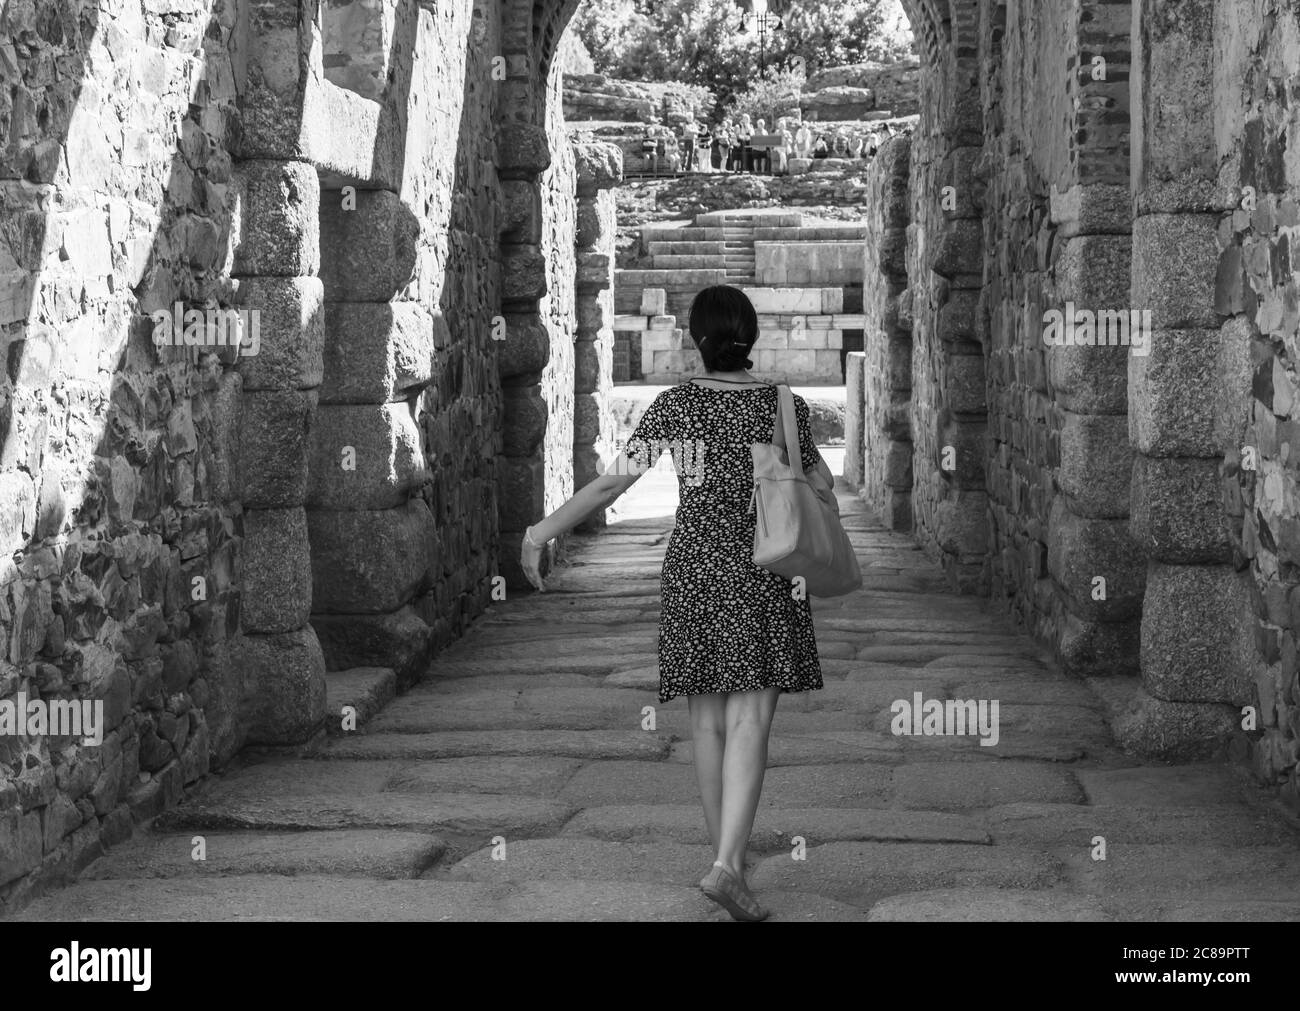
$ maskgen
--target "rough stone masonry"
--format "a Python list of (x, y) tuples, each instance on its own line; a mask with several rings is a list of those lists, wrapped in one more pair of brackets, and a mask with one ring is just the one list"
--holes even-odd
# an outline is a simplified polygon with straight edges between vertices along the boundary
[[(0, 698), (103, 701), (108, 732), (98, 748), (65, 739), (0, 737), (0, 902), (9, 907), (85, 864), (247, 745), (299, 744), (322, 731), (330, 678), (355, 667), (386, 667), (407, 684), (504, 589), (523, 586), (514, 567), (522, 531), (590, 474), (609, 437), (611, 201), (617, 154), (565, 135), (554, 55), (577, 0), (8, 0), (0, 19), (0, 541)], [(875, 161), (864, 291), (870, 294), (858, 424), (871, 500), (893, 525), (907, 525), (957, 589), (985, 593), (1056, 649), (1066, 669), (1110, 690), (1123, 743), (1166, 758), (1234, 753), (1298, 803), (1300, 579), (1296, 371), (1300, 307), (1290, 245), (1300, 223), (1300, 23), (1293, 3), (1217, 4), (1209, 0), (906, 0), (921, 57), (921, 120), (911, 140)], [(1090, 310), (1151, 310), (1153, 350), (1044, 344), (1043, 315), (1071, 302)], [(154, 340), (153, 314), (214, 308), (255, 311), (260, 349)]]
[[(1128, 3), (908, 2), (922, 57), (922, 118), (915, 135), (882, 148), (868, 179), (865, 352), (854, 368), (851, 431), (863, 455), (846, 469), (860, 478), (863, 495), (895, 529), (910, 529), (959, 590), (986, 594), (1054, 649), (1065, 671), (1092, 681), (1112, 704), (1117, 738), (1152, 758), (1183, 760), (1234, 755), (1295, 806), (1300, 745), (1296, 464), (1300, 306), (1290, 245), (1300, 220), (1300, 121), (1290, 100), (1300, 76), (1300, 12), (1292, 5), (1150, 0)], [(1114, 333), (1064, 347), (1045, 341), (1045, 320), (1070, 306), (1105, 315), (1150, 314), (1145, 354)]]

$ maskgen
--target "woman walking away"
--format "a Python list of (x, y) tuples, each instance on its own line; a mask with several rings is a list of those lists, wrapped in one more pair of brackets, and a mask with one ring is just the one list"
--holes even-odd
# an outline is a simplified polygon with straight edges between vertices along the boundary
[[(749, 354), (758, 336), (757, 313), (748, 298), (737, 288), (714, 285), (699, 292), (690, 307), (688, 328), (703, 360), (703, 373), (660, 394), (648, 407), (624, 451), (607, 472), (525, 533), (521, 563), (534, 587), (544, 589), (539, 570), (542, 544), (578, 524), (595, 509), (609, 505), (655, 464), (665, 447), (673, 450), (681, 499), (662, 569), (658, 651), (661, 703), (686, 695), (692, 728), (694, 761), (705, 819), (716, 861), (699, 886), (736, 920), (757, 921), (768, 916), (745, 882), (745, 856), (764, 780), (770, 727), (779, 695), (823, 688), (809, 602), (791, 580), (752, 564), (756, 516), (749, 511), (755, 473), (750, 444), (773, 442), (779, 389), (752, 377)], [(815, 468), (833, 480), (811, 437), (807, 402), (795, 396), (800, 461), (806, 472)]]

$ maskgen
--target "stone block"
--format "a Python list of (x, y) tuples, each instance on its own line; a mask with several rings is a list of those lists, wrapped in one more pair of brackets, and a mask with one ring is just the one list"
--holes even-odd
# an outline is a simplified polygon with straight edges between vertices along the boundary
[(394, 670), (400, 690), (418, 680), (428, 668), (432, 655), (431, 631), (428, 625), (418, 617), (411, 607), (405, 606), (392, 613), (372, 615), (314, 615), (311, 620), (319, 639), (327, 670), (334, 671), (363, 667), (384, 666)]
[(640, 315), (646, 317), (662, 316), (666, 314), (666, 290), (662, 288), (643, 288), (641, 294)]
[(316, 407), (316, 391), (245, 392), (241, 398), (239, 425), (240, 433), (238, 456), (239, 489), (244, 508), (285, 508), (304, 504), (307, 486), (309, 432)]
[(1146, 573), (1146, 561), (1130, 536), (1125, 520), (1083, 518), (1072, 513), (1061, 497), (1053, 501), (1048, 530), (1048, 571), (1071, 602), (1071, 612), (1088, 621), (1121, 621), (1135, 617), (1140, 610)]
[(1225, 760), (1234, 737), (1240, 734), (1240, 713), (1232, 707), (1218, 704), (1173, 702), (1154, 697), (1139, 689), (1131, 694), (1109, 721), (1116, 741), (1127, 753), (1151, 760), (1178, 764)]
[(1052, 189), (1050, 200), (1052, 221), (1058, 225), (1058, 235), (1065, 238), (1077, 235), (1114, 234), (1129, 234), (1133, 217), (1131, 194), (1127, 185), (1094, 183), (1085, 185), (1077, 184), (1064, 191)]
[(615, 186), (622, 180), (623, 164), (622, 150), (615, 144), (603, 141), (585, 140), (573, 144), (577, 191), (578, 197), (592, 197), (600, 190), (609, 189)]
[(1124, 346), (1056, 346), (1045, 348), (1048, 378), (1057, 395), (1058, 405), (1067, 410), (1082, 414), (1109, 415), (1125, 415), (1127, 411), (1127, 394), (1129, 349)]
[(1154, 214), (1136, 218), (1133, 229), (1132, 301), (1134, 309), (1151, 310), (1154, 331), (1217, 328), (1221, 323), (1215, 309), (1215, 289), (1219, 255), (1217, 240), (1218, 215), (1210, 214)]
[(1256, 329), (1246, 316), (1235, 316), (1224, 323), (1220, 331), (1216, 355), (1214, 389), (1214, 415), (1212, 444), (1218, 452), (1238, 451), (1244, 443), (1251, 419), (1251, 379), (1252, 373), (1251, 348)]
[(1127, 621), (1105, 622), (1083, 619), (1067, 610), (1062, 621), (1057, 652), (1062, 669), (1069, 677), (1102, 677), (1131, 676), (1139, 673), (1140, 620), (1136, 618)]
[(304, 743), (322, 728), (327, 717), (325, 669), (323, 657), (314, 629), (307, 627), (283, 634), (243, 636), (239, 641), (235, 662), (240, 664), (251, 690), (247, 744), (252, 745), (283, 745)]
[(244, 512), (244, 536), (242, 555), (240, 626), (245, 633), (270, 633), (289, 632), (306, 625), (311, 609), (311, 580), (310, 551), (305, 510), (301, 508), (283, 509), (249, 509)]
[(1128, 236), (1088, 235), (1071, 238), (1063, 243), (1055, 267), (1056, 296), (1060, 301), (1072, 300), (1078, 307), (1098, 312), (1106, 309), (1129, 311), (1132, 255), (1132, 242)]
[(420, 434), (409, 403), (399, 402), (374, 405), (321, 405), (317, 409), (309, 440), (309, 480), (306, 503), (312, 509), (343, 510), (374, 510), (399, 506), (419, 490), (428, 477), (429, 469)]
[(821, 314), (829, 315), (843, 312), (844, 302), (844, 291), (842, 287), (828, 287), (821, 289)]
[(536, 312), (524, 313), (508, 313), (503, 316), (505, 323), (505, 340), (493, 342), (496, 349), (498, 374), (502, 380), (533, 374), (540, 374), (550, 360), (551, 348), (550, 333), (545, 323)]
[(529, 457), (542, 445), (546, 436), (550, 414), (548, 403), (539, 384), (519, 387), (509, 387), (504, 392), (503, 453), (508, 457)]
[(1080, 516), (1099, 518), (1118, 518), (1128, 516), (1133, 464), (1133, 453), (1128, 438), (1126, 417), (1122, 415), (1082, 415), (1066, 411), (1060, 431), (1060, 462), (1057, 479), (1063, 492), (1070, 497), (1071, 511)]
[(1153, 458), (1138, 454), (1133, 468), (1131, 498), (1131, 528), (1133, 537), (1144, 553), (1155, 561), (1180, 565), (1208, 564), (1227, 561), (1230, 555), (1229, 539), (1222, 514), (1221, 489), (1218, 460), (1186, 458)]
[(235, 177), (239, 201), (239, 230), (234, 249), (233, 273), (237, 275), (304, 276), (316, 274), (320, 266), (320, 189), (317, 169), (304, 161), (247, 160), (236, 163)]
[(983, 236), (982, 221), (962, 219), (947, 222), (937, 238), (932, 256), (931, 270), (943, 277), (954, 278), (963, 275), (977, 275), (983, 270)]
[(328, 301), (386, 302), (410, 283), (415, 271), (419, 238), (419, 222), (396, 194), (386, 190), (360, 190), (356, 192), (356, 209), (345, 209), (341, 203), (326, 201), (321, 204), (321, 259), (320, 274)]
[(1145, 455), (1157, 457), (1211, 457), (1219, 453), (1214, 432), (1217, 406), (1220, 400), (1214, 393), (1220, 387), (1219, 362), (1220, 331), (1216, 329), (1157, 331), (1151, 337), (1149, 352), (1144, 355), (1131, 355), (1129, 359), (1129, 430), (1133, 444)]
[(236, 305), (258, 315), (250, 318), (251, 341), (238, 360), (244, 391), (299, 390), (316, 388), (322, 383), (325, 333), (324, 290), (321, 281), (314, 277), (245, 277), (238, 281)]
[(1236, 573), (1229, 566), (1151, 564), (1143, 606), (1141, 663), (1143, 684), (1149, 695), (1171, 702), (1227, 703), (1238, 707), (1254, 701), (1254, 682), (1264, 665), (1257, 652), (1253, 632), (1255, 622), (1246, 575)]
[(361, 302), (337, 302), (326, 305), (323, 379), (320, 391), (320, 404), (374, 404), (408, 399), (412, 392), (427, 385), (431, 379), (437, 329), (446, 330), (447, 324), (440, 311), (433, 316), (420, 302), (377, 303)]
[(312, 602), (314, 614), (374, 614), (392, 612), (408, 602), (430, 581), (430, 574), (439, 564), (441, 548), (434, 519), (423, 499), (412, 499), (398, 509), (307, 512), (313, 582)]

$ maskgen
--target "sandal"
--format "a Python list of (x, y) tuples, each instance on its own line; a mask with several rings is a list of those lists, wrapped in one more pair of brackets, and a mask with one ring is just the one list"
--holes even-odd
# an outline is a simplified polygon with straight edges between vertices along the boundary
[(761, 906), (745, 885), (723, 867), (715, 865), (700, 883), (700, 888), (708, 898), (724, 908), (734, 920), (744, 922), (759, 922), (769, 917), (769, 910)]

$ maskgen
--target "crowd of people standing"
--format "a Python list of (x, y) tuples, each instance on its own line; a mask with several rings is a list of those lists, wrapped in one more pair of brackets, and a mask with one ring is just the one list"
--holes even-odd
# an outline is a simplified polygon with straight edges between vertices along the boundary
[(753, 120), (747, 113), (736, 117), (727, 116), (713, 125), (692, 120), (682, 125), (679, 132), (677, 164), (658, 164), (665, 155), (660, 143), (647, 136), (642, 148), (652, 173), (663, 169), (691, 172), (721, 172), (767, 174), (785, 174), (790, 158), (831, 158), (854, 159), (873, 157), (881, 139), (876, 133), (848, 135), (841, 129), (816, 134), (808, 123), (781, 117), (770, 132), (764, 119)]

